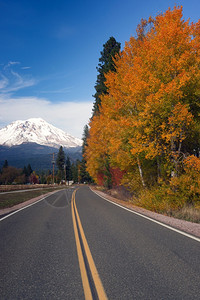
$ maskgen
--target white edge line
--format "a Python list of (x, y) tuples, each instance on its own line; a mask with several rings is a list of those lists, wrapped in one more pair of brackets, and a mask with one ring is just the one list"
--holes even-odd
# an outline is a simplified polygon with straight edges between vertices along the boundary
[(113, 204), (114, 205), (118, 206), (123, 209), (135, 214), (149, 220), (160, 225), (169, 229), (185, 236), (195, 240), (199, 242), (200, 242), (200, 238), (194, 236), (177, 229), (163, 223), (149, 217), (132, 210), (125, 207), (119, 204), (107, 199), (91, 189), (92, 193), (93, 192), (100, 197), (109, 202)]
[[(41, 201), (50, 196), (51, 195), (46, 195), (48, 196), (45, 196), (42, 198), (33, 203), (30, 204), (19, 209), (18, 209), (15, 211), (11, 213), (7, 213), (9, 214), (7, 215), (6, 216), (1, 218), (0, 221), (2, 221), (11, 216), (29, 207), (36, 204), (37, 203)], [(54, 193), (58, 192), (59, 191), (55, 191)]]

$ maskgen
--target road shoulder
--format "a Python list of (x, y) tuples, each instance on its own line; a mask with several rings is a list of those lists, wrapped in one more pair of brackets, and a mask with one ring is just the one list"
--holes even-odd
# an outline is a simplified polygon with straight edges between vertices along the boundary
[(200, 237), (200, 224), (187, 221), (183, 220), (177, 219), (173, 217), (166, 216), (158, 213), (152, 212), (143, 208), (138, 207), (132, 204), (132, 203), (117, 199), (103, 192), (98, 190), (93, 187), (89, 187), (100, 196), (101, 196), (109, 200), (127, 208), (134, 211), (144, 215), (161, 222), (170, 226), (190, 234), (197, 237)]

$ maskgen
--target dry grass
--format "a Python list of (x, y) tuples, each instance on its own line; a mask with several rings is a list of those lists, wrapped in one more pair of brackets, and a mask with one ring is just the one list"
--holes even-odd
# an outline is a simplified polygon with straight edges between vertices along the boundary
[(24, 190), (33, 189), (44, 188), (57, 187), (57, 185), (38, 184), (28, 184), (26, 185), (0, 185), (0, 192), (6, 192), (13, 191)]
[(127, 202), (131, 200), (132, 199), (132, 195), (131, 194), (126, 188), (122, 186), (118, 186), (118, 187), (108, 190), (107, 189), (107, 193), (111, 196), (120, 200), (126, 201)]
[[(173, 210), (172, 205), (166, 205), (168, 204), (164, 201), (159, 200), (161, 199), (166, 199), (158, 194), (157, 201), (150, 201), (152, 195), (151, 194), (145, 194), (145, 199), (138, 197), (140, 198), (134, 198), (128, 190), (122, 187), (119, 187), (108, 190), (103, 187), (95, 186), (95, 189), (99, 189), (98, 190), (106, 193), (111, 196), (115, 198), (126, 202), (130, 202), (137, 206), (142, 207), (150, 211), (156, 212), (165, 215), (171, 216), (175, 218), (192, 222), (196, 223), (200, 223), (200, 209), (199, 207), (189, 206), (184, 206), (184, 207), (180, 209), (174, 208)], [(155, 207), (152, 205), (155, 204)], [(158, 204), (160, 205), (158, 208)]]
[(181, 219), (192, 222), (196, 223), (200, 223), (200, 209), (190, 206), (186, 206), (181, 209), (177, 211), (172, 211), (170, 215), (176, 218)]
[[(51, 187), (49, 188), (45, 188), (37, 190), (23, 191), (15, 191), (11, 193), (5, 193), (7, 194), (0, 193), (0, 209), (11, 207), (15, 205), (26, 201), (31, 199), (48, 193), (53, 191), (57, 189), (61, 189), (64, 187)], [(67, 188), (66, 185), (65, 188)]]

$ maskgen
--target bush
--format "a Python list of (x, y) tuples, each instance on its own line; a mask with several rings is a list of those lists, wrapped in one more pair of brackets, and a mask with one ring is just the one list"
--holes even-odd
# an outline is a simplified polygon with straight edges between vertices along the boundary
[(147, 209), (152, 210), (158, 212), (165, 212), (169, 214), (173, 211), (177, 211), (181, 210), (185, 207), (192, 207), (196, 209), (200, 209), (200, 159), (192, 155), (185, 159), (184, 164), (184, 173), (178, 177), (174, 177), (170, 179), (169, 183), (163, 183), (159, 186), (155, 186), (149, 189), (143, 189), (140, 193), (138, 197), (134, 199), (134, 203)]

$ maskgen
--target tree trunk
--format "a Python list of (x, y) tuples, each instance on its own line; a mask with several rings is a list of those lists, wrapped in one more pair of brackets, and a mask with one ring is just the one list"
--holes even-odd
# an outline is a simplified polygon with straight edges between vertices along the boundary
[(160, 157), (157, 156), (157, 179), (158, 183), (161, 177), (161, 170), (160, 161)]
[(172, 162), (175, 168), (175, 170), (172, 170), (171, 173), (171, 177), (177, 177), (177, 167), (176, 152), (175, 137), (172, 137), (171, 140), (171, 150)]
[(139, 157), (137, 157), (137, 160), (139, 172), (141, 179), (143, 187), (146, 187), (143, 176), (143, 174), (140, 162)]

